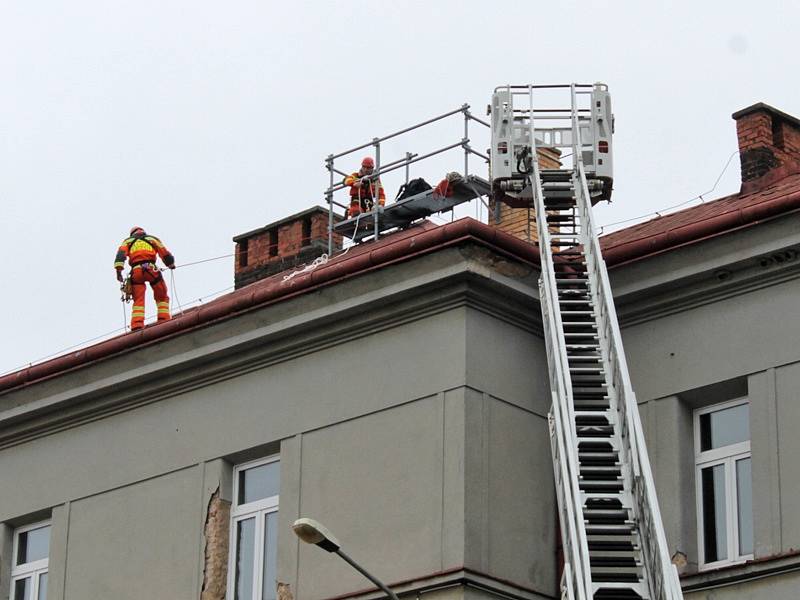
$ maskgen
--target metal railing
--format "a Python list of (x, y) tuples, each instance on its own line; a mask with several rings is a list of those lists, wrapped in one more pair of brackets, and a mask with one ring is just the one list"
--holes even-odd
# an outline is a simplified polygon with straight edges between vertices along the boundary
[[(608, 364), (610, 389), (615, 393), (621, 433), (620, 461), (631, 473), (635, 516), (637, 521), (645, 575), (653, 600), (679, 600), (683, 599), (676, 568), (671, 562), (658, 504), (654, 481), (647, 452), (635, 395), (632, 388), (608, 275), (593, 220), (590, 197), (580, 149), (580, 134), (577, 116), (573, 113), (575, 172), (576, 203), (580, 220), (581, 236), (590, 284), (595, 286), (593, 291), (598, 322), (598, 332)], [(571, 90), (573, 107), (576, 103), (575, 87)]]
[[(407, 184), (410, 176), (410, 165), (459, 147), (464, 149), (464, 180), (469, 176), (469, 158), (471, 154), (479, 157), (488, 163), (489, 157), (470, 147), (469, 124), (472, 120), (488, 128), (489, 124), (471, 113), (469, 104), (464, 104), (460, 107), (422, 122), (381, 137), (374, 138), (370, 141), (341, 152), (329, 155), (325, 160), (325, 165), (329, 175), (329, 185), (324, 194), (329, 208), (328, 241), (328, 252), (330, 257), (334, 250), (333, 236), (334, 230), (334, 205), (348, 210), (349, 206), (336, 202), (333, 198), (334, 193), (347, 187), (343, 182), (337, 184), (335, 175), (345, 177), (351, 174), (335, 168), (335, 161), (367, 148), (373, 148), (375, 156), (375, 168), (369, 178), (374, 181), (383, 174), (405, 167), (405, 180)], [(459, 141), (431, 151), (421, 155), (417, 153), (406, 152), (404, 157), (382, 164), (381, 144), (387, 141), (458, 114), (463, 115), (463, 137)], [(376, 200), (373, 209), (373, 239), (378, 239), (380, 234), (379, 225), (379, 217), (381, 209)]]

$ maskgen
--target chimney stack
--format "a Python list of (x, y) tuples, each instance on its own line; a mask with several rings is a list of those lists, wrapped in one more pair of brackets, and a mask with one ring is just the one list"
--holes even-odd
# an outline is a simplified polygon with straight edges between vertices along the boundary
[[(535, 223), (532, 219), (534, 212), (534, 208), (513, 208), (502, 202), (496, 202), (490, 199), (489, 206), (488, 224), (492, 225), (496, 228), (523, 240), (532, 242), (538, 240), (538, 235)], [(559, 169), (561, 165), (560, 157), (561, 153), (558, 149), (544, 146), (537, 146), (537, 151), (540, 169)]]
[(800, 120), (764, 103), (758, 103), (733, 113), (732, 117), (736, 121), (738, 142), (740, 153), (742, 193), (753, 191), (775, 182), (792, 173), (800, 172)]
[[(232, 239), (236, 243), (235, 264), (235, 285), (236, 289), (285, 270), (298, 267), (315, 259), (328, 251), (328, 234), (329, 212), (324, 207), (316, 206), (254, 230), (236, 236)], [(342, 235), (334, 234), (334, 250), (342, 247)], [(334, 215), (334, 223), (343, 219), (340, 215)]]

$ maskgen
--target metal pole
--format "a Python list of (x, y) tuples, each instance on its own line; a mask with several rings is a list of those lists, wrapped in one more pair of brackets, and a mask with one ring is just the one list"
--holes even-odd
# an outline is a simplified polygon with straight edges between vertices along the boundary
[[(379, 236), (379, 211), (380, 207), (379, 202), (380, 188), (379, 177), (375, 179), (375, 185), (373, 203), (374, 235), (374, 240), (377, 241)], [(373, 141), (375, 146), (375, 162), (376, 170), (380, 172), (380, 142), (376, 137)]]
[[(328, 232), (328, 256), (332, 258), (333, 252), (333, 223), (334, 219), (333, 214), (333, 192), (329, 191), (326, 195), (329, 207)], [(334, 175), (333, 162), (333, 156), (329, 155), (326, 162), (330, 175), (330, 181), (329, 190), (333, 188)]]
[[(380, 138), (374, 138), (372, 142), (369, 142), (334, 155), (333, 158), (339, 158), (348, 154), (375, 144), (377, 142), (382, 142), (402, 134), (416, 129), (458, 113), (463, 112), (464, 108), (463, 107), (453, 110), (404, 129), (395, 132)], [(470, 107), (466, 105), (468, 109)]]
[(392, 600), (400, 600), (395, 593), (379, 580), (368, 572), (340, 549), (334, 551), (344, 560), (379, 588)]
[(405, 177), (405, 183), (408, 184), (410, 176), (410, 162), (411, 158), (415, 155), (409, 152), (406, 152)]
[[(464, 110), (464, 140), (469, 140), (469, 133), (468, 129), (469, 121), (469, 113), (467, 109), (465, 104), (463, 108)], [(468, 158), (469, 160), (469, 150), (465, 142), (464, 151), (464, 179), (467, 180), (469, 173)]]
[[(409, 161), (409, 165), (415, 163), (458, 147), (463, 147), (464, 143), (464, 139), (453, 144), (423, 155), (421, 156), (417, 155)], [(390, 172), (405, 166), (405, 159), (400, 159), (387, 164), (395, 166), (385, 166), (379, 173), (377, 170), (373, 173), (373, 177), (378, 177), (383, 174)], [(346, 187), (343, 183), (336, 185), (331, 191), (335, 192)], [(475, 153), (472, 149), (471, 152)]]
[[(463, 137), (464, 159), (464, 181), (468, 183), (469, 169), (469, 156), (470, 152), (468, 144), (469, 138), (469, 133), (468, 129), (469, 123), (469, 116), (468, 105), (464, 104), (462, 107), (464, 114), (464, 132)], [(481, 204), (478, 200), (476, 207), (476, 218), (479, 222), (481, 219)]]

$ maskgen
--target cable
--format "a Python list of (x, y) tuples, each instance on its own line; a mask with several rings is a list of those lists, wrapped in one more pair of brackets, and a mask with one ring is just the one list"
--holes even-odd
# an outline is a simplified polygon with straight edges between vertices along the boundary
[(213, 261), (231, 257), (236, 256), (236, 252), (231, 254), (228, 254), (215, 257), (177, 265), (175, 267), (176, 269), (195, 265)]
[(721, 172), (710, 189), (688, 200), (659, 210), (647, 213), (643, 215), (615, 222), (602, 225), (599, 228), (601, 234), (605, 228), (623, 224), (653, 216), (662, 217), (664, 212), (679, 208), (695, 201), (699, 199), (701, 202), (705, 202), (704, 196), (714, 191), (727, 170), (734, 156), (739, 154), (739, 150), (735, 150), (728, 158)]
[(183, 309), (179, 300), (176, 286), (175, 281), (174, 269), (170, 269), (171, 284), (171, 288), (180, 314), (183, 314)]
[[(6, 371), (0, 372), (0, 377), (5, 376), (46, 361), (50, 359), (64, 355), (69, 351), (82, 348), (89, 344), (106, 339), (121, 333), (128, 333), (127, 315), (123, 302), (123, 313), (125, 324), (122, 328), (118, 328), (98, 335), (53, 352)], [(198, 298), (186, 305), (186, 308), (190, 308), (194, 302), (201, 302), (219, 294), (232, 290), (236, 286), (229, 286), (227, 288), (213, 292), (205, 296)], [(150, 320), (156, 316), (156, 311), (145, 315), (145, 320)], [(183, 315), (183, 308), (181, 313)]]

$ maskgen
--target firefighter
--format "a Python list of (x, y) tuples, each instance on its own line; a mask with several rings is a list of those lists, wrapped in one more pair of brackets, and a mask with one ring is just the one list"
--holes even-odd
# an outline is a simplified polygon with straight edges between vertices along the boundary
[(378, 201), (380, 206), (385, 206), (385, 192), (379, 177), (371, 177), (375, 167), (374, 160), (370, 157), (366, 157), (362, 160), (361, 169), (357, 172), (352, 174), (344, 178), (344, 184), (350, 187), (350, 193), (351, 201), (348, 213), (348, 217), (354, 217), (363, 212), (372, 210), (374, 204), (375, 192), (377, 189)]
[(132, 288), (133, 302), (131, 321), (131, 329), (135, 330), (144, 328), (145, 308), (145, 293), (146, 283), (150, 284), (157, 307), (157, 320), (161, 322), (170, 320), (169, 300), (166, 284), (159, 269), (156, 264), (156, 256), (160, 257), (166, 266), (171, 269), (175, 269), (175, 261), (173, 256), (165, 246), (157, 237), (147, 234), (141, 227), (135, 226), (130, 231), (130, 236), (122, 242), (117, 252), (114, 265), (118, 281), (123, 281), (122, 271), (127, 257), (131, 269), (129, 276)]

